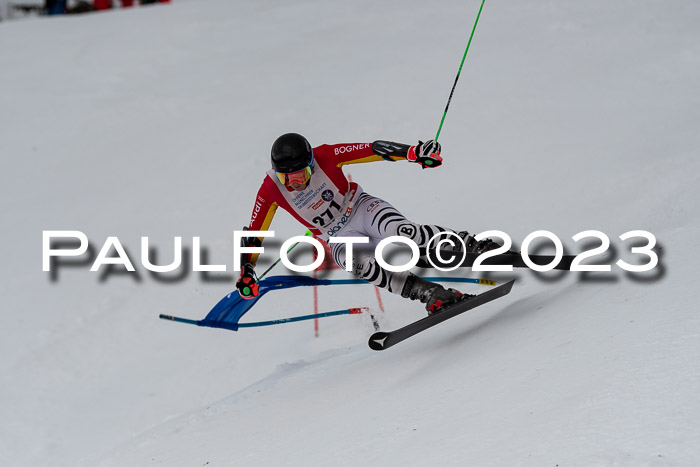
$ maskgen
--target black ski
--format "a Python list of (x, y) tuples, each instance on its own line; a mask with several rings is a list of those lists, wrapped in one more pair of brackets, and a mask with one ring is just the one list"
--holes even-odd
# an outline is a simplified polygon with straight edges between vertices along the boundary
[(370, 338), (368, 343), (370, 348), (377, 351), (386, 349), (412, 336), (455, 316), (508, 294), (511, 290), (515, 280), (511, 280), (488, 291), (448, 306), (439, 312), (409, 324), (396, 330), (389, 332), (375, 332)]
[[(511, 265), (517, 268), (528, 268), (519, 252), (507, 252), (484, 260), (483, 265)], [(439, 262), (433, 257), (433, 262), (442, 267), (454, 267), (463, 254), (445, 251), (442, 256), (448, 260), (444, 265)], [(528, 255), (534, 264), (541, 265), (546, 265), (551, 263), (554, 259), (554, 255), (532, 255)], [(576, 255), (564, 255), (560, 261), (553, 269), (569, 270)], [(471, 267), (475, 261), (482, 253), (467, 253), (464, 260), (458, 267)], [(421, 258), (416, 267), (425, 268), (434, 268), (427, 259)]]

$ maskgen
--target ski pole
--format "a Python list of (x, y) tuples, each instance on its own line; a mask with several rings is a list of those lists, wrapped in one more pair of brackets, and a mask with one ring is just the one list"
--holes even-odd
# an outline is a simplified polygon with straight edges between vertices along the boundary
[(451, 100), (464, 63), (478, 22), (485, 0), (482, 0), (470, 37), (467, 45), (457, 74), (445, 108), (435, 139), (436, 142), (439, 137)]
[[(275, 262), (262, 273), (262, 275), (258, 276), (258, 280), (260, 280), (264, 278), (281, 260), (281, 255)], [(287, 251), (287, 255), (288, 254), (301, 242), (296, 242), (295, 244), (290, 247)], [(305, 236), (311, 236), (313, 235), (311, 231), (307, 229), (305, 233)]]
[(347, 309), (308, 315), (297, 316), (261, 322), (239, 323), (219, 323), (203, 320), (193, 320), (164, 314), (160, 314), (159, 317), (161, 319), (200, 326), (215, 327), (237, 330), (237, 328), (267, 326), (272, 325), (313, 319), (340, 315), (349, 314), (360, 314), (364, 312), (369, 313), (369, 308), (365, 307), (356, 307)]
[(369, 312), (369, 308), (365, 307), (360, 307), (356, 308), (352, 308), (341, 310), (308, 315), (298, 316), (267, 321), (243, 323), (237, 323), (238, 328), (249, 327), (254, 327), (274, 325), (283, 323), (300, 321), (348, 314), (359, 314), (363, 312)]

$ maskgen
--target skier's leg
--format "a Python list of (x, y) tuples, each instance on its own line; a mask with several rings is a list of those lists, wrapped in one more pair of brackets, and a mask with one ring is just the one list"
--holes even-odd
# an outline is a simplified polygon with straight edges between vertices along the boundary
[[(422, 226), (414, 224), (407, 220), (391, 205), (378, 198), (363, 194), (357, 201), (351, 222), (337, 235), (342, 237), (369, 236), (369, 244), (353, 247), (353, 260), (352, 271), (355, 275), (391, 292), (413, 300), (417, 299), (426, 304), (426, 309), (431, 313), (448, 304), (459, 300), (463, 295), (456, 290), (446, 289), (439, 284), (429, 282), (409, 272), (390, 272), (380, 267), (373, 255), (375, 247), (385, 236), (400, 235), (402, 226), (404, 235), (417, 243), (416, 235), (405, 235), (418, 232), (425, 237), (424, 244), (436, 233), (448, 230), (435, 226)], [(340, 242), (331, 245), (332, 254), (335, 261), (341, 268), (346, 269), (346, 246)]]
[[(427, 281), (416, 275), (407, 271), (401, 272), (391, 272), (382, 268), (372, 256), (353, 251), (353, 274), (378, 287), (412, 300), (418, 300), (426, 305), (426, 310), (431, 314), (446, 305), (472, 295), (463, 294), (453, 289), (445, 289), (442, 285)], [(344, 269), (346, 265), (345, 250), (345, 244), (333, 244), (332, 249), (333, 257), (337, 264)]]
[[(384, 238), (390, 236), (400, 236), (408, 238), (415, 242), (423, 254), (427, 249), (429, 245), (434, 249), (439, 240), (449, 239), (453, 242), (455, 251), (461, 251), (465, 246), (467, 252), (479, 253), (500, 247), (501, 245), (487, 238), (477, 242), (467, 231), (458, 231), (432, 224), (418, 224), (407, 219), (392, 205), (386, 201), (363, 192), (356, 205), (356, 212), (354, 217), (361, 216), (363, 222), (361, 228), (372, 238)], [(459, 242), (451, 234), (456, 234), (462, 239), (463, 243)], [(437, 235), (436, 239), (431, 241)]]
[(457, 233), (456, 231), (439, 226), (426, 224), (417, 224), (405, 218), (394, 206), (382, 199), (364, 193), (356, 205), (356, 212), (354, 217), (360, 215), (362, 222), (361, 228), (372, 238), (385, 238), (389, 236), (401, 236), (409, 239), (416, 243), (419, 249), (423, 250), (428, 247), (428, 242), (436, 235), (444, 232)]
[[(353, 250), (351, 270), (352, 274), (392, 293), (401, 294), (409, 274), (408, 272), (402, 272), (398, 273), (384, 270), (377, 262), (373, 255), (375, 249), (380, 240), (374, 239), (370, 237), (368, 244), (357, 244), (353, 246)], [(347, 264), (346, 245), (342, 243), (331, 243), (331, 252), (333, 259), (338, 266), (345, 270)], [(344, 237), (368, 237), (365, 233), (353, 229), (353, 220), (352, 218), (350, 224), (341, 231), (337, 236)]]

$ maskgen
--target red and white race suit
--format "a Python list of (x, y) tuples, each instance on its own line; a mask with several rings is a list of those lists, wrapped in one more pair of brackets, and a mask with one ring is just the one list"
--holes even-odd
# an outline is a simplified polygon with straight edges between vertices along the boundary
[[(314, 170), (308, 185), (303, 191), (296, 191), (281, 184), (273, 170), (268, 171), (258, 192), (249, 227), (253, 231), (264, 231), (269, 229), (276, 210), (280, 207), (288, 212), (316, 236), (326, 241), (333, 236), (366, 236), (370, 238), (369, 247), (373, 248), (384, 237), (398, 235), (410, 238), (423, 248), (434, 234), (448, 230), (438, 226), (417, 224), (408, 220), (388, 202), (365, 193), (357, 183), (349, 181), (342, 170), (342, 165), (387, 160), (405, 160), (406, 156), (381, 156), (374, 153), (371, 143), (353, 143), (349, 144), (323, 145), (313, 148), (314, 160)], [(409, 272), (393, 273), (382, 269), (371, 255), (355, 254), (352, 268), (355, 275), (397, 294), (401, 294)], [(335, 243), (331, 248), (334, 261), (345, 270), (345, 244)], [(247, 261), (254, 265), (258, 254), (248, 256)]]

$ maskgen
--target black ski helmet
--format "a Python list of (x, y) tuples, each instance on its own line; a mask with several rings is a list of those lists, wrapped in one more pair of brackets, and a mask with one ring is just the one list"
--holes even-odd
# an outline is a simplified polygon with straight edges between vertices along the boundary
[(272, 146), (271, 153), (272, 166), (275, 171), (281, 173), (292, 173), (303, 169), (311, 164), (313, 160), (313, 154), (311, 146), (307, 139), (302, 135), (295, 133), (287, 133), (277, 138)]

